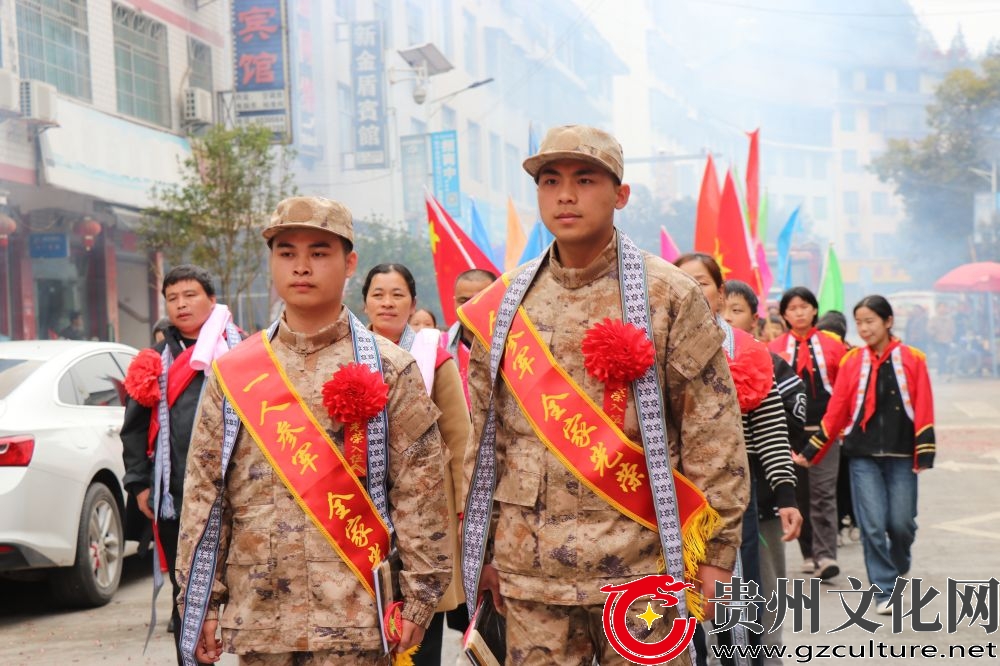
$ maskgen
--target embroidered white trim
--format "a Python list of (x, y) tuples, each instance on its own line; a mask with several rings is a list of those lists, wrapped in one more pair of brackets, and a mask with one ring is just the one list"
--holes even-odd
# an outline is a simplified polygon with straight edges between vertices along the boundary
[[(861, 413), (868, 384), (870, 379), (871, 367), (871, 355), (868, 349), (862, 351), (863, 355), (855, 404), (850, 424), (845, 429), (842, 435), (847, 436), (851, 432)], [(914, 411), (901, 356), (901, 346), (896, 346), (890, 354), (890, 361), (893, 366), (904, 407), (905, 412), (912, 422), (914, 418)]]
[[(827, 368), (823, 352), (818, 333), (815, 333), (807, 339), (810, 345), (818, 367), (822, 383), (828, 394), (832, 395), (833, 389), (828, 377)], [(788, 356), (789, 362), (797, 372), (797, 344), (798, 340), (793, 334), (789, 333), (786, 348), (786, 355)]]

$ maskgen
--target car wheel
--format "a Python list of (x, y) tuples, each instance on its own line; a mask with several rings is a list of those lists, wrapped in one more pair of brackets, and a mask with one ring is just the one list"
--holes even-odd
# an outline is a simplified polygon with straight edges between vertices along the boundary
[(91, 607), (107, 604), (114, 596), (121, 578), (124, 543), (122, 521), (119, 506), (112, 492), (104, 484), (96, 483), (88, 488), (84, 498), (77, 538), (76, 557), (74, 566), (56, 570), (49, 579), (50, 589), (55, 601), (66, 606)]

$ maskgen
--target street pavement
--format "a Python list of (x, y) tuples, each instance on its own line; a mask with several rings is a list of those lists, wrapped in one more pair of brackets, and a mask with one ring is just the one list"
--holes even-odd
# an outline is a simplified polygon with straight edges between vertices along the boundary
[[(947, 629), (948, 578), (983, 581), (1000, 577), (1000, 439), (1000, 381), (986, 379), (945, 381), (933, 376), (938, 450), (934, 468), (918, 476), (918, 528), (909, 578), (922, 578), (922, 597), (932, 587), (941, 593), (930, 601), (920, 615), (922, 621), (933, 622), (936, 614)], [(865, 665), (901, 663), (900, 659), (889, 656), (890, 645), (898, 656), (905, 645), (905, 664), (954, 664), (990, 661), (987, 643), (1000, 644), (1000, 631), (988, 636), (978, 620), (970, 628), (968, 618), (953, 633), (912, 631), (909, 618), (903, 618), (901, 633), (892, 634), (892, 617), (876, 615), (873, 604), (863, 617), (885, 625), (871, 633), (855, 625), (833, 634), (827, 633), (849, 620), (839, 595), (830, 590), (851, 590), (848, 575), (859, 579), (864, 590), (867, 586), (861, 543), (847, 538), (837, 553), (842, 574), (821, 586), (819, 633), (809, 633), (807, 620), (805, 630), (797, 634), (790, 631), (790, 620), (785, 622), (784, 639), (794, 656), (786, 656), (785, 663), (805, 663), (810, 651), (816, 663), (829, 663), (841, 660), (817, 658), (822, 646), (854, 646), (856, 656), (874, 641), (875, 657), (866, 658)], [(802, 559), (796, 544), (785, 548), (790, 578), (796, 576)], [(950, 646), (982, 646), (982, 657), (947, 653)], [(911, 646), (936, 646), (937, 655), (910, 657)], [(844, 601), (853, 611), (859, 606), (859, 593), (843, 594)], [(911, 582), (904, 593), (904, 609), (911, 610)], [(885, 657), (879, 657), (878, 643), (885, 643)], [(993, 647), (993, 658), (1000, 658), (1000, 647)], [(996, 614), (998, 599), (994, 595), (992, 603)]]
[[(924, 595), (931, 586), (942, 593), (929, 602), (919, 619), (930, 622), (936, 613), (946, 625), (947, 579), (984, 580), (1000, 576), (1000, 381), (990, 379), (943, 381), (935, 378), (936, 419), (939, 447), (934, 470), (920, 475), (918, 530), (911, 576), (922, 578)], [(44, 595), (44, 587), (34, 584), (0, 582), (0, 666), (89, 664), (125, 664), (164, 665), (174, 663), (172, 636), (164, 631), (169, 608), (166, 590), (159, 596), (158, 611), (160, 622), (144, 655), (151, 588), (148, 560), (127, 559), (121, 590), (107, 607), (83, 611), (52, 610)], [(872, 634), (854, 625), (834, 634), (826, 633), (848, 620), (839, 596), (826, 591), (851, 589), (846, 576), (854, 576), (867, 586), (860, 544), (847, 539), (838, 554), (842, 575), (821, 586), (819, 633), (792, 633), (789, 618), (784, 633), (789, 652), (783, 663), (806, 663), (810, 652), (814, 663), (835, 663), (846, 659), (819, 656), (823, 646), (867, 646), (873, 641), (876, 658), (865, 658), (865, 665), (898, 664), (900, 658), (878, 658), (878, 643), (898, 651), (901, 646), (936, 646), (941, 656), (906, 659), (905, 664), (953, 664), (991, 662), (987, 643), (1000, 644), (1000, 631), (988, 636), (983, 628), (964, 620), (954, 633), (912, 631), (907, 618), (902, 633), (891, 633), (892, 620), (869, 609), (864, 618), (885, 624)], [(947, 651), (951, 645), (982, 646), (982, 658), (949, 656)], [(448, 631), (445, 664), (456, 663), (458, 633)], [(794, 576), (801, 559), (796, 545), (790, 544), (786, 551), (790, 575)], [(858, 606), (859, 594), (844, 594), (850, 609)], [(238, 660), (227, 654), (220, 664), (234, 666)], [(906, 593), (903, 604), (908, 608), (912, 597)], [(1000, 656), (1000, 648), (993, 647), (993, 656)]]

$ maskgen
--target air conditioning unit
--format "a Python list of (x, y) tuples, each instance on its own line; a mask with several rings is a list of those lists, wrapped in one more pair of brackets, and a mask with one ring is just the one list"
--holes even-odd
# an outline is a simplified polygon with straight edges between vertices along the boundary
[(57, 90), (53, 85), (37, 80), (22, 80), (20, 90), (20, 106), (22, 115), (26, 120), (42, 123), (56, 123), (58, 97)]
[(183, 116), (185, 123), (202, 124), (210, 124), (214, 122), (213, 101), (213, 92), (199, 88), (185, 88)]
[(0, 69), (0, 115), (16, 115), (20, 114), (20, 81), (18, 77), (15, 73), (5, 69)]

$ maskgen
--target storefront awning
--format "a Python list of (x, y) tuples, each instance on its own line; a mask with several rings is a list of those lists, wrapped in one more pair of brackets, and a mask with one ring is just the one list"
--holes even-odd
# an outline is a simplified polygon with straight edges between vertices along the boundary
[(42, 182), (66, 190), (88, 195), (109, 202), (142, 209), (154, 204), (149, 192), (154, 185), (177, 184), (181, 182), (181, 163), (191, 153), (188, 140), (176, 135), (137, 124), (73, 102), (64, 97), (59, 100), (58, 117), (59, 126), (47, 130), (39, 137), (43, 161)]

